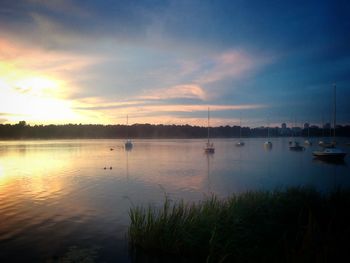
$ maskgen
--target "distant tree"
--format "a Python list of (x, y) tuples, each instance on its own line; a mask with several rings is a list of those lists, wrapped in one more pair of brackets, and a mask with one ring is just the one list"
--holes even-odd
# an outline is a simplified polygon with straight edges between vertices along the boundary
[(20, 127), (25, 127), (27, 125), (26, 122), (27, 121), (19, 121), (19, 123), (17, 125)]
[[(107, 125), (77, 124), (55, 125), (40, 125), (30, 126), (25, 121), (21, 121), (15, 125), (7, 124), (0, 124), (0, 139), (30, 139), (34, 138), (39, 139), (54, 139), (65, 138), (69, 139), (80, 138), (165, 138), (205, 138), (207, 135), (207, 128), (203, 127), (186, 125), (162, 125), (140, 124), (134, 124), (130, 126), (122, 125)], [(219, 127), (212, 127), (210, 131), (211, 137), (216, 138), (228, 138), (239, 137), (240, 131), (240, 126), (221, 126)], [(267, 137), (267, 127), (252, 128), (243, 126), (241, 131), (243, 137)], [(342, 126), (338, 125), (336, 131), (337, 136), (350, 136), (350, 125)], [(310, 136), (322, 136), (322, 129), (316, 126), (310, 126)], [(280, 136), (279, 128), (270, 128), (270, 136)], [(303, 129), (298, 136), (306, 136), (309, 130)]]

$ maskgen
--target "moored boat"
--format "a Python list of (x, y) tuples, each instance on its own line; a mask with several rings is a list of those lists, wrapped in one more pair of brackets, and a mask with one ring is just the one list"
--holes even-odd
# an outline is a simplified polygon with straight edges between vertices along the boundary
[(208, 129), (207, 136), (208, 134), (207, 138), (207, 142), (206, 145), (204, 149), (205, 153), (211, 154), (215, 153), (215, 149), (214, 144), (210, 142), (210, 130), (209, 121), (210, 117), (209, 112), (209, 107), (208, 110), (208, 123), (207, 127)]
[[(125, 143), (125, 148), (126, 150), (130, 150), (134, 147), (133, 146), (131, 139), (127, 139), (127, 141)], [(127, 133), (127, 137), (129, 136), (128, 127), (129, 127), (128, 122), (128, 114), (127, 116), (127, 120), (126, 127)]]
[(329, 161), (336, 160), (343, 160), (345, 157), (347, 153), (344, 151), (338, 148), (336, 148), (335, 136), (336, 132), (336, 87), (334, 84), (334, 107), (333, 111), (334, 117), (333, 115), (334, 120), (333, 131), (333, 142), (327, 144), (322, 142), (322, 144), (318, 144), (325, 148), (322, 149), (324, 150), (314, 151), (313, 154), (316, 158), (327, 160)]
[(269, 141), (270, 135), (269, 129), (269, 125), (268, 124), (267, 131), (267, 141), (264, 142), (264, 147), (267, 149), (271, 149), (272, 147), (272, 143), (273, 142)]
[(314, 156), (321, 159), (327, 159), (331, 160), (332, 159), (336, 160), (340, 160), (344, 159), (347, 153), (340, 149), (336, 148), (325, 148), (325, 149), (313, 152), (313, 156)]
[(238, 148), (239, 147), (244, 146), (246, 144), (242, 141), (240, 141), (235, 144)]
[(304, 145), (309, 146), (313, 145), (312, 144), (312, 142), (311, 141), (307, 139), (307, 140), (304, 141)]
[(300, 142), (294, 141), (289, 147), (290, 150), (295, 151), (303, 151), (305, 148), (298, 143)]
[(242, 131), (241, 116), (240, 119), (240, 141), (235, 144), (237, 147), (241, 147), (245, 145), (245, 144), (241, 139), (242, 135)]

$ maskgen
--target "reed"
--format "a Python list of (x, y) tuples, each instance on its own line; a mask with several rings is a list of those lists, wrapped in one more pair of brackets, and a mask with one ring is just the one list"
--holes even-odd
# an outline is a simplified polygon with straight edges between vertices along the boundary
[(223, 199), (219, 199), (213, 195), (198, 203), (173, 202), (166, 196), (162, 208), (152, 206), (144, 207), (140, 206), (131, 208), (129, 213), (131, 221), (128, 235), (133, 254), (154, 258), (164, 257), (178, 261), (220, 262), (326, 262), (338, 259), (349, 251), (350, 245), (350, 214), (348, 210), (350, 206), (350, 191), (340, 190), (327, 194), (322, 194), (310, 188), (291, 188), (286, 190), (248, 192)]

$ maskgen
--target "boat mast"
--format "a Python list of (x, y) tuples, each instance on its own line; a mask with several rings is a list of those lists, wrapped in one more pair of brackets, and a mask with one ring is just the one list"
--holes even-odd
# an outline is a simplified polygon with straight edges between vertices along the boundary
[(127, 123), (126, 121), (127, 128), (126, 126), (127, 134), (127, 140), (129, 138), (128, 133), (128, 114), (127, 116)]
[(268, 137), (269, 139), (269, 120), (268, 122), (268, 128), (267, 126)]
[(335, 141), (336, 131), (336, 84), (334, 84), (334, 107), (333, 111), (334, 109), (333, 115), (334, 113), (334, 131), (333, 136), (334, 134), (334, 139)]
[(207, 133), (208, 135), (207, 142), (209, 145), (209, 117), (210, 119), (209, 112), (209, 106), (208, 108), (208, 119), (207, 123), (208, 121), (207, 125), (208, 129)]
[(241, 124), (242, 118), (241, 114), (242, 115), (240, 112), (240, 140), (241, 138), (241, 132), (242, 126)]
[(322, 115), (322, 134), (323, 140), (325, 136), (324, 125), (324, 115)]

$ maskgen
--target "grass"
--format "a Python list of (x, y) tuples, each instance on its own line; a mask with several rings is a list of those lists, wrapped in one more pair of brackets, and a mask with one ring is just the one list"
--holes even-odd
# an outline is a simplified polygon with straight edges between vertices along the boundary
[(310, 188), (291, 188), (284, 191), (258, 192), (248, 192), (220, 200), (214, 195), (199, 203), (186, 203), (182, 201), (173, 203), (167, 196), (161, 208), (139, 206), (131, 208), (129, 215), (131, 220), (128, 234), (130, 243), (134, 256), (139, 257), (176, 259), (175, 261), (191, 262), (195, 261), (200, 262), (323, 262), (338, 261), (350, 251), (350, 191), (339, 190), (329, 194), (321, 194)]

